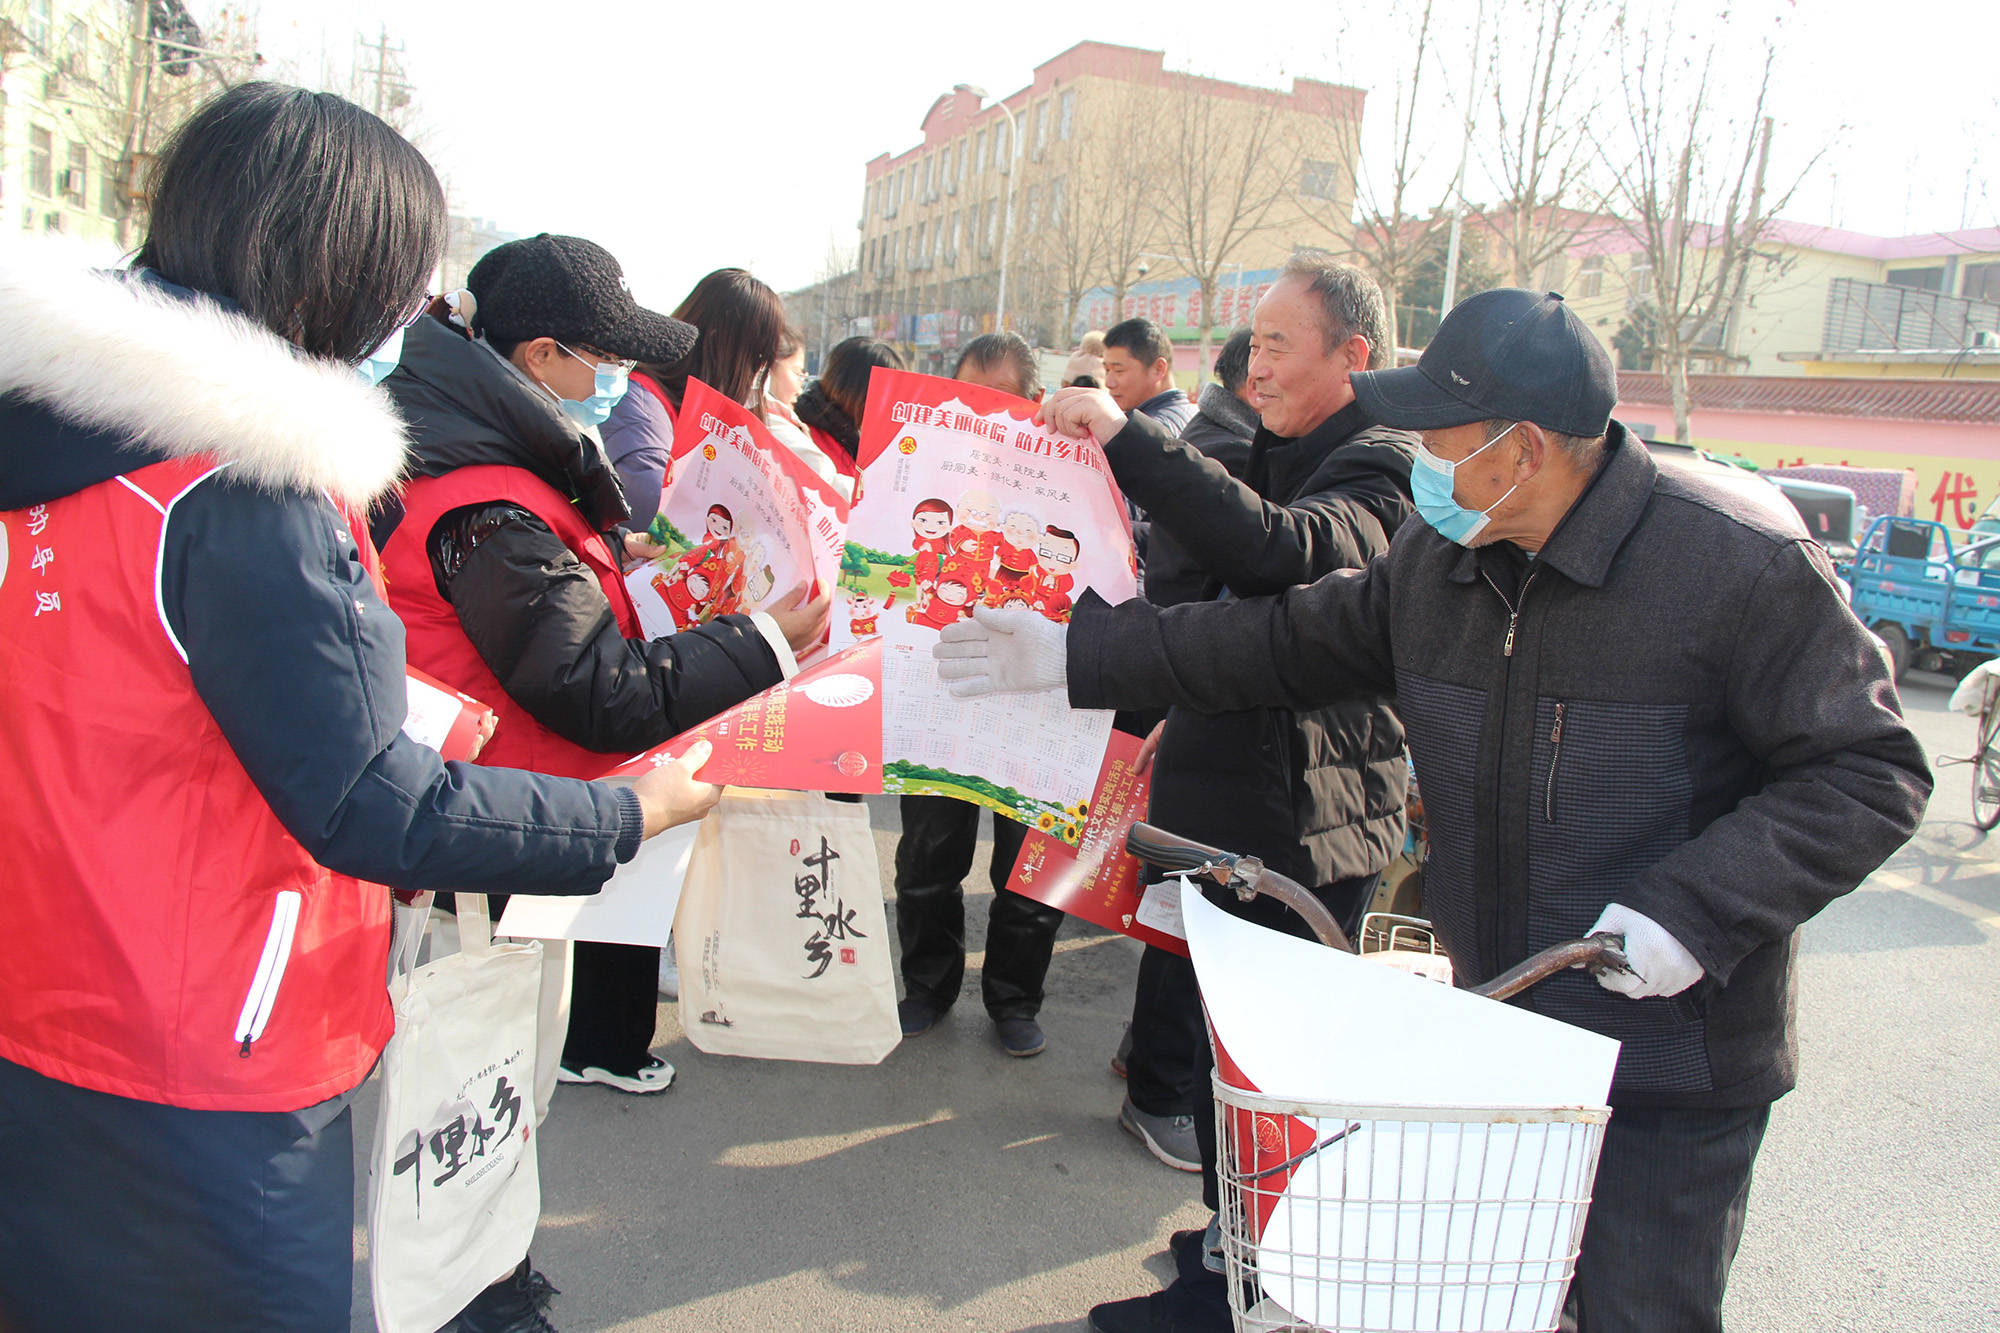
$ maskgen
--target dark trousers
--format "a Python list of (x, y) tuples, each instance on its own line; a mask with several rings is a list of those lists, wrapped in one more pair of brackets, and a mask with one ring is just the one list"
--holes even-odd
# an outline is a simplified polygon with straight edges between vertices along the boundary
[[(1201, 1157), (1203, 1202), (1211, 1210), (1220, 1207), (1216, 1173), (1217, 1153), (1215, 1113), (1212, 1084), (1213, 1056), (1202, 1021), (1198, 1075), (1189, 1091), (1189, 1104)], [(1303, 938), (1314, 938), (1304, 919), (1278, 901), (1260, 896), (1246, 904), (1238, 900), (1233, 891), (1211, 886), (1204, 891), (1210, 901), (1240, 917), (1271, 929)], [(1380, 874), (1338, 881), (1311, 890), (1344, 926), (1361, 903), (1374, 893)], [(1138, 1051), (1138, 1017), (1135, 1009), (1134, 1057)], [(1194, 1003), (1200, 1015), (1198, 991)], [(1128, 1079), (1133, 1068), (1128, 1060)]]
[(354, 1189), (352, 1115), (345, 1096), (300, 1111), (281, 1113), (198, 1111), (133, 1100), (75, 1087), (0, 1059), (0, 1328), (27, 1333), (346, 1333), (350, 1319)]
[(1614, 1110), (1606, 1134), (1578, 1262), (1561, 1327), (1574, 1333), (1720, 1333), (1722, 1300), (1743, 1230), (1754, 1161), (1769, 1123), (1770, 1106), (1764, 1106), (1722, 1109), (1632, 1108)]
[(594, 1066), (622, 1075), (635, 1074), (647, 1059), (655, 1035), (660, 948), (654, 947), (581, 941), (575, 943), (571, 971), (571, 992), (569, 1025), (561, 1063), (572, 1071)]
[[(956, 1000), (963, 979), (965, 962), (963, 882), (973, 865), (981, 807), (951, 798), (907, 795), (900, 798), (902, 832), (895, 858), (897, 925), (906, 990), (909, 995), (946, 1009)], [(1059, 911), (1004, 889), (1026, 834), (1023, 824), (994, 815), (994, 853), (989, 875), (994, 892), (987, 933), (981, 997), (992, 1018), (1034, 1018), (1040, 1008), (1054, 941), (1064, 915)]]

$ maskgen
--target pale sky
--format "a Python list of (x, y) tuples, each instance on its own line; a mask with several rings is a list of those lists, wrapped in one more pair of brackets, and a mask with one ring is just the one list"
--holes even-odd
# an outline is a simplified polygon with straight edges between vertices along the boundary
[[(1147, 4), (943, 3), (718, 3), (552, 4), (545, 0), (355, 0), (337, 7), (313, 0), (261, 0), (261, 41), (277, 75), (317, 82), (323, 68), (352, 65), (356, 32), (386, 23), (417, 93), (419, 141), (449, 185), (454, 208), (516, 232), (567, 231), (600, 241), (620, 257), (641, 300), (670, 309), (701, 274), (724, 265), (744, 265), (783, 291), (814, 280), (832, 246), (853, 247), (867, 159), (914, 146), (931, 100), (961, 81), (1005, 96), (1031, 81), (1033, 67), (1082, 39), (1164, 49), (1169, 67), (1275, 87), (1300, 74), (1369, 87), (1369, 142), (1387, 130), (1389, 63), (1400, 36), (1366, 14), (1341, 23), (1328, 0), (1267, 0), (1254, 8), (1163, 0)], [(1738, 0), (1743, 51), (1766, 30), (1781, 35), (1772, 177), (1794, 178), (1813, 151), (1827, 150), (1785, 215), (1882, 235), (2000, 224), (2000, 90), (1991, 65), (2000, 13), (1988, 0), (1915, 0), (1892, 8), (1856, 0)], [(1442, 0), (1433, 49), (1449, 76), (1435, 87), (1437, 194), (1455, 164), (1476, 0)], [(1615, 61), (1603, 54), (1591, 62), (1615, 101)], [(1740, 90), (1755, 71), (1742, 66), (1724, 86)], [(1679, 0), (1681, 16), (1701, 14), (1703, 0)], [(1481, 194), (1476, 162), (1467, 194)], [(1642, 10), (1671, 0), (1632, 0)]]

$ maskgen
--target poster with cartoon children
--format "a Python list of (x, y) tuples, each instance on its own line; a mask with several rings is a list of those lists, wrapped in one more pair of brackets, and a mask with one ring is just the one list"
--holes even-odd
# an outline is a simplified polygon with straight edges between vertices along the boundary
[(753, 413), (698, 381), (690, 379), (677, 420), (670, 485), (651, 531), (666, 550), (626, 575), (646, 636), (659, 637), (732, 613), (758, 610), (801, 584), (826, 588), (836, 580), (844, 547), (847, 506), (844, 499), (773, 438)]
[(974, 384), (880, 369), (873, 376), (858, 459), (863, 475), (840, 568), (840, 592), (846, 611), (834, 619), (835, 648), (879, 636), (883, 645), (885, 789), (951, 795), (987, 806), (1031, 825), (1086, 801), (1098, 777), (1110, 732), (1111, 714), (1071, 710), (1059, 693), (958, 701), (938, 684), (930, 651), (941, 630), (986, 608), (1026, 610), (1064, 623), (1085, 588), (1115, 602), (1136, 595), (1135, 563), (1124, 502), (1096, 445), (1056, 436), (1034, 425), (1034, 404)]

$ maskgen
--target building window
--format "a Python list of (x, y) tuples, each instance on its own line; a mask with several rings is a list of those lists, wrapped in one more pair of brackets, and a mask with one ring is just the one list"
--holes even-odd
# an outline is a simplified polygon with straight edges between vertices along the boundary
[(1038, 157), (1045, 152), (1048, 140), (1049, 116), (1049, 102), (1045, 99), (1035, 107), (1033, 150)]
[(1541, 290), (1547, 292), (1561, 292), (1567, 267), (1565, 259), (1559, 255), (1549, 258), (1542, 267), (1538, 280), (1538, 284)]
[(973, 153), (975, 173), (985, 172), (987, 163), (987, 133), (982, 130), (976, 134)]
[(1026, 230), (1031, 233), (1039, 227), (1041, 199), (1039, 186), (1031, 186), (1027, 192), (1025, 222)]
[(917, 229), (913, 257), (913, 268), (928, 261), (927, 243), (928, 223), (919, 223)]
[(29, 153), (28, 186), (30, 193), (46, 197), (54, 194), (53, 136), (50, 130), (39, 127), (31, 127), (29, 137)]
[(1967, 265), (1963, 268), (1962, 294), (1966, 299), (2000, 303), (2000, 261)]
[(67, 149), (67, 167), (62, 176), (61, 184), (63, 197), (75, 206), (81, 208), (87, 206), (86, 201), (88, 154), (87, 148), (82, 144), (70, 142)]
[(1072, 137), (1076, 94), (1074, 90), (1068, 90), (1061, 93), (1058, 134), (1059, 140), (1066, 141)]
[(989, 201), (985, 206), (985, 221), (982, 253), (990, 253), (997, 240), (999, 209), (997, 201)]
[(994, 128), (994, 164), (1005, 170), (1010, 160), (1009, 134), (1007, 125), (1004, 121)]
[(25, 36), (30, 49), (39, 54), (46, 53), (50, 42), (52, 27), (52, 0), (31, 0), (29, 9)]
[(951, 237), (949, 251), (949, 257), (954, 263), (960, 246), (962, 233), (961, 229), (962, 217), (959, 212), (953, 211), (951, 225)]
[(1299, 175), (1299, 193), (1310, 199), (1338, 200), (1340, 196), (1340, 166), (1332, 162), (1321, 162), (1309, 157), (1305, 161), (1305, 166)]
[(1066, 178), (1057, 178), (1051, 186), (1050, 192), (1048, 226), (1053, 229), (1062, 226)]
[(1596, 298), (1602, 294), (1604, 262), (1601, 255), (1585, 256), (1581, 261), (1577, 278), (1575, 295), (1579, 299)]
[(1944, 266), (1936, 266), (1898, 269), (1887, 273), (1886, 281), (1891, 285), (1930, 291), (1939, 291), (1943, 290)]
[(1654, 273), (1652, 264), (1646, 258), (1639, 258), (1628, 268), (1626, 280), (1628, 289), (1634, 297), (1646, 297), (1652, 295)]

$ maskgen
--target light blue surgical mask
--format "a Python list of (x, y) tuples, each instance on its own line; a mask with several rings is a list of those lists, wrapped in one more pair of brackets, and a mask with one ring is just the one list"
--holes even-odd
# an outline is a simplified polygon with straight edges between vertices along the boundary
[(405, 326), (399, 326), (376, 348), (365, 356), (355, 368), (357, 374), (372, 386), (378, 385), (390, 375), (399, 363), (403, 348)]
[(1489, 525), (1491, 512), (1518, 488), (1518, 483), (1484, 510), (1469, 510), (1455, 500), (1455, 470), (1502, 440), (1518, 426), (1518, 421), (1457, 463), (1441, 460), (1420, 443), (1416, 450), (1411, 476), (1412, 496), (1419, 514), (1438, 532), (1449, 540), (1467, 546)]
[(592, 367), (595, 373), (594, 392), (590, 397), (580, 401), (557, 398), (564, 412), (577, 424), (586, 428), (597, 428), (607, 420), (613, 408), (627, 390), (632, 362), (618, 362), (600, 363), (580, 355), (557, 341), (557, 346), (568, 355)]

